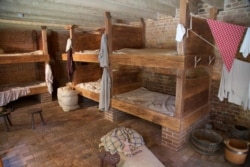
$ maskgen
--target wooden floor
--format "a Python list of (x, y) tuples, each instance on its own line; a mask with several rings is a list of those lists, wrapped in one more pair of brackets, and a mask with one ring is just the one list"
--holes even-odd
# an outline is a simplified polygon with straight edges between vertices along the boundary
[(3, 121), (4, 120), (0, 119), (0, 157), (1, 155), (5, 167), (97, 167), (100, 165), (98, 155), (99, 150), (98, 147), (101, 137), (113, 129), (121, 126), (125, 126), (133, 129), (142, 135), (148, 148), (152, 151), (165, 166), (170, 167), (235, 167), (238, 165), (234, 165), (226, 161), (222, 150), (215, 155), (211, 156), (202, 155), (194, 151), (190, 143), (186, 144), (183, 149), (177, 152), (169, 149), (160, 145), (161, 137), (161, 127), (152, 123), (131, 116), (131, 119), (113, 122), (104, 119), (102, 112), (98, 111), (96, 104), (92, 105), (88, 104), (83, 105), (81, 109), (69, 112), (63, 112), (56, 101), (45, 107), (43, 113), (46, 125), (42, 125), (39, 116), (35, 117), (35, 130), (31, 130), (31, 117), (27, 114), (27, 110), (32, 106), (18, 108), (11, 114), (11, 118), (13, 125), (8, 133), (5, 131)]

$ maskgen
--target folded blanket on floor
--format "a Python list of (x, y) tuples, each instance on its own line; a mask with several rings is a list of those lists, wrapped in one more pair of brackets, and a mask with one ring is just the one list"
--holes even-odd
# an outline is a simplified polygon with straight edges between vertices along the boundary
[(105, 151), (109, 151), (111, 154), (115, 154), (117, 152), (123, 152), (123, 149), (127, 140), (129, 143), (130, 150), (132, 151), (138, 147), (143, 145), (145, 144), (143, 139), (141, 135), (134, 130), (133, 129), (122, 127), (118, 127), (120, 128), (116, 128), (102, 137), (101, 140), (101, 145), (100, 143), (99, 147), (104, 147)]

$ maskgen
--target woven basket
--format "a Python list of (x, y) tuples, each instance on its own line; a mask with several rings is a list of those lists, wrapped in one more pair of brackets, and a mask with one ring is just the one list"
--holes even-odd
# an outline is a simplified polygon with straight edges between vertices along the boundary
[(195, 150), (200, 153), (203, 154), (210, 155), (216, 153), (222, 147), (223, 139), (221, 135), (220, 135), (214, 131), (209, 129), (198, 129), (193, 131), (191, 137), (191, 141)]

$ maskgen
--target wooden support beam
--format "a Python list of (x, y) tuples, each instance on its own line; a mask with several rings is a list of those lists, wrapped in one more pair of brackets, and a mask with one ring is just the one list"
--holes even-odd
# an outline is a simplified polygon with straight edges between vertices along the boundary
[(145, 33), (146, 26), (143, 18), (141, 18), (142, 34), (142, 47), (145, 48), (145, 47), (146, 41), (145, 43), (146, 39), (145, 40), (146, 31)]
[[(189, 13), (188, 4), (188, 0), (180, 0), (180, 21), (179, 23), (183, 25), (186, 29), (189, 25), (189, 18), (190, 20)], [(185, 49), (184, 43), (185, 37), (184, 35), (183, 40), (183, 41), (179, 42), (178, 41), (177, 48), (178, 55), (183, 55), (185, 54), (184, 47)]]
[(48, 55), (48, 51), (47, 40), (47, 35), (46, 28), (48, 27), (45, 26), (40, 27), (42, 28), (41, 35), (42, 33), (42, 43), (43, 51), (45, 55)]
[(105, 12), (105, 33), (107, 36), (108, 50), (109, 54), (112, 54), (113, 49), (112, 46), (112, 29), (111, 16), (110, 12)]
[(176, 87), (176, 92), (175, 109), (175, 117), (180, 118), (182, 117), (182, 115), (184, 107), (184, 99), (183, 101), (184, 97), (185, 83), (185, 71), (183, 70), (177, 70)]
[(212, 6), (209, 10), (209, 18), (212, 19), (216, 19), (218, 11), (217, 8), (213, 7)]

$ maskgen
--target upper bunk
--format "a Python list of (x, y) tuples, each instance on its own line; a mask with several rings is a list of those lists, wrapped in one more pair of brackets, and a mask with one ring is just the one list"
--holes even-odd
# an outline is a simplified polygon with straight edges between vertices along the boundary
[(0, 82), (0, 106), (3, 106), (24, 96), (38, 95), (48, 93), (48, 87), (44, 75), (46, 66), (50, 59), (48, 52), (46, 27), (42, 27), (41, 34), (37, 33), (37, 31), (25, 30), (15, 31), (17, 30), (2, 30), (2, 37), (0, 46), (5, 52), (4, 54), (0, 54), (0, 67), (2, 72)]
[(35, 47), (33, 51), (24, 51), (22, 52), (18, 51), (18, 53), (11, 53), (7, 51), (5, 51), (5, 48), (3, 48), (5, 53), (1, 53), (0, 56), (0, 64), (9, 64), (24, 63), (43, 62), (48, 62), (50, 58), (47, 47), (47, 36), (46, 27), (42, 27), (41, 34), (42, 37), (40, 42), (41, 42), (42, 47), (41, 49), (37, 49), (37, 46)]
[[(72, 41), (73, 48), (72, 46), (73, 51), (72, 56), (74, 62), (80, 62), (95, 63), (99, 63), (98, 59), (99, 47), (101, 39), (101, 34), (99, 31), (87, 32), (76, 31), (76, 26), (71, 25), (66, 28), (69, 30), (69, 37)], [(62, 56), (62, 60), (67, 61), (67, 53), (63, 53)]]
[[(186, 30), (186, 33), (183, 38), (181, 42), (174, 41), (174, 44), (168, 47), (162, 48), (149, 48), (145, 47), (145, 24), (142, 19), (140, 26), (136, 25), (136, 26), (127, 25), (111, 24), (111, 18), (110, 13), (106, 13), (106, 25), (105, 29), (108, 35), (109, 56), (110, 64), (112, 65), (116, 64), (125, 65), (129, 65), (145, 67), (151, 67), (166, 68), (179, 69), (183, 70), (186, 69), (200, 67), (207, 67), (214, 64), (215, 55), (213, 46), (209, 45), (209, 43), (214, 43), (213, 37), (206, 19), (196, 17), (192, 16), (188, 13), (188, 4), (184, 4), (183, 10), (180, 10), (180, 24), (184, 26)], [(209, 16), (212, 17), (212, 14)]]

